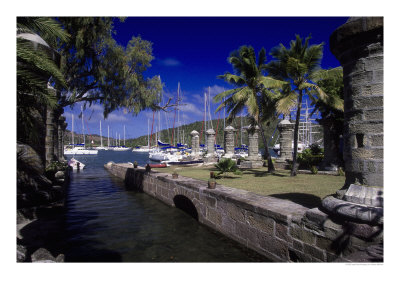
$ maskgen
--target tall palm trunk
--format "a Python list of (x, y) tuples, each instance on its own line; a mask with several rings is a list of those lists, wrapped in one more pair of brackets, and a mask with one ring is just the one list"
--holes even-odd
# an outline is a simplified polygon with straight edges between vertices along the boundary
[[(268, 173), (271, 173), (275, 171), (275, 168), (272, 161), (272, 158), (269, 151), (268, 143), (265, 136), (264, 131), (264, 130), (260, 121), (260, 115), (258, 115), (257, 120), (256, 119), (258, 127), (259, 125), (261, 136), (263, 141), (265, 153), (264, 155), (265, 157), (268, 161)], [(255, 90), (258, 91), (254, 94), (256, 94), (257, 103), (259, 111), (260, 114), (262, 110), (261, 103), (261, 102), (258, 94), (261, 92), (261, 88), (259, 87)]]
[(275, 171), (275, 168), (272, 161), (272, 158), (269, 151), (268, 143), (265, 136), (264, 131), (264, 130), (261, 124), (259, 124), (261, 136), (264, 144), (265, 154), (264, 154), (266, 158), (268, 161), (268, 172), (271, 173)]
[(293, 148), (294, 146), (293, 159), (293, 163), (291, 172), (291, 176), (296, 176), (297, 172), (297, 159), (298, 139), (298, 133), (300, 118), (301, 109), (302, 101), (302, 90), (300, 90), (299, 93), (298, 105), (297, 109), (295, 126), (294, 131), (294, 143)]

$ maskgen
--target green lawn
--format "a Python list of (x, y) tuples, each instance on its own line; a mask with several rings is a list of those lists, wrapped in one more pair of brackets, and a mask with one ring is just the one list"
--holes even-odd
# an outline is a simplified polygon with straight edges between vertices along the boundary
[[(230, 173), (225, 177), (217, 179), (217, 183), (226, 186), (250, 191), (262, 195), (267, 195), (298, 202), (306, 206), (313, 207), (317, 206), (324, 197), (334, 193), (344, 185), (345, 177), (343, 176), (300, 174), (294, 177), (290, 177), (290, 171), (286, 170), (278, 171), (273, 174), (267, 174), (267, 168), (262, 168), (258, 169), (244, 170), (242, 176), (234, 175)], [(206, 181), (209, 179), (210, 171), (216, 171), (215, 167), (211, 166), (207, 167), (201, 166), (197, 167), (171, 166), (164, 169), (154, 169), (161, 172), (170, 173), (176, 170), (179, 175)]]

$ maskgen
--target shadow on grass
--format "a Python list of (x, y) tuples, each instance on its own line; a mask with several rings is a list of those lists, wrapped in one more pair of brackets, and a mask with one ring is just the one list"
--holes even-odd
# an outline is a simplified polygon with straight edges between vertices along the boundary
[(308, 208), (312, 208), (319, 207), (321, 203), (321, 201), (320, 197), (311, 194), (301, 193), (282, 193), (278, 194), (271, 194), (270, 196), (281, 199), (288, 200), (301, 205)]
[(272, 173), (268, 173), (267, 171), (264, 171), (252, 169), (246, 169), (248, 170), (243, 170), (243, 174), (250, 175), (254, 175), (254, 177), (265, 177), (269, 176), (284, 177), (289, 177), (289, 175), (288, 174), (284, 174), (276, 172)]

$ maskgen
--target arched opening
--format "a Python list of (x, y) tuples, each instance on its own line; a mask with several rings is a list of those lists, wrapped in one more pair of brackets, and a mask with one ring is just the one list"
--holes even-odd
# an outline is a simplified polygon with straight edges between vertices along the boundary
[(197, 220), (198, 220), (198, 213), (196, 208), (190, 199), (182, 195), (176, 195), (173, 200), (175, 207), (176, 207), (182, 210)]

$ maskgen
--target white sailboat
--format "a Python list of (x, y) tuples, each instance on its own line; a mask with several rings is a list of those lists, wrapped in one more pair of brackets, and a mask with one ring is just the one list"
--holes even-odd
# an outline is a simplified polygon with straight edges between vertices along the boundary
[(125, 124), (124, 127), (124, 145), (122, 146), (120, 146), (120, 135), (119, 133), (118, 146), (113, 148), (114, 151), (125, 151), (130, 150), (130, 148), (125, 146)]
[(100, 122), (100, 139), (101, 145), (95, 148), (98, 150), (108, 150), (108, 147), (104, 147), (103, 144), (102, 136), (102, 132), (101, 119)]
[[(82, 116), (82, 128), (83, 140), (84, 138), (83, 144), (76, 144), (75, 146), (74, 141), (72, 147), (73, 148), (70, 148), (64, 149), (64, 155), (96, 155), (98, 154), (98, 150), (96, 149), (89, 149), (85, 147), (85, 137), (84, 130), (83, 113), (83, 109), (81, 106)], [(72, 117), (72, 129), (74, 125), (73, 119), (73, 115)], [(72, 130), (72, 135), (73, 133), (73, 128)]]

